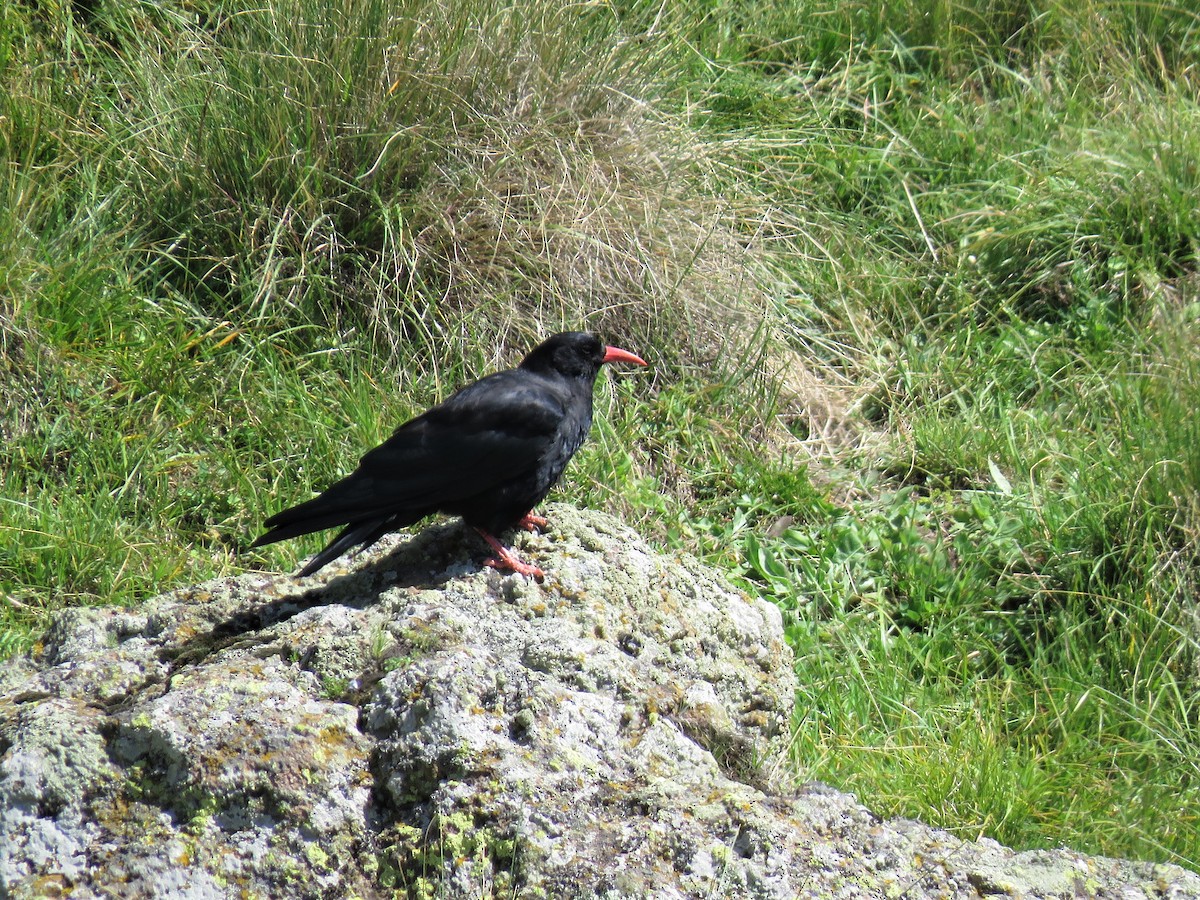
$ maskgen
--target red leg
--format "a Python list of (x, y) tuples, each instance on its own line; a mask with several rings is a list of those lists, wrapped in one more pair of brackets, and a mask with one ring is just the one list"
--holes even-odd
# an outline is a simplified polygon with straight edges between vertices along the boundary
[(493, 548), (497, 555), (485, 561), (485, 565), (500, 570), (509, 570), (540, 581), (544, 579), (544, 574), (541, 569), (534, 565), (526, 563), (519, 559), (512, 550), (506, 547), (493, 536), (482, 529), (475, 528), (482, 538)]
[(532, 511), (523, 516), (516, 525), (530, 532), (546, 528), (548, 525), (548, 520), (540, 515), (536, 515)]

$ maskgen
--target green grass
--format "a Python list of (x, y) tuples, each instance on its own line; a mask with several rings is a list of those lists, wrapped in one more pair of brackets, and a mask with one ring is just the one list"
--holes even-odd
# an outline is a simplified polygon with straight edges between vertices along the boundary
[(650, 371), (601, 379), (595, 428), (559, 496), (615, 510), (661, 545), (695, 551), (786, 611), (800, 679), (794, 756), (801, 773), (854, 790), (877, 812), (917, 816), (963, 836), (1200, 864), (1197, 588), (1200, 584), (1200, 356), (1197, 339), (1200, 168), (1200, 19), (1185, 3), (784, 3), (588, 4), (279, 0), (257, 7), (104, 2), (85, 7), (0, 3), (0, 576), (0, 654), (29, 647), (56, 607), (133, 602), (174, 586), (257, 567), (289, 570), (319, 539), (244, 552), (265, 515), (328, 484), (398, 422), (561, 327), (593, 327), (652, 361)]
[[(807, 774), (853, 788), (876, 809), (935, 821), (968, 838), (983, 833), (1019, 847), (1067, 843), (1084, 849), (1200, 864), (1195, 788), (1198, 729), (1196, 598), (1196, 262), (1195, 165), (1200, 145), (1193, 71), (1197, 18), (1180, 6), (1095, 3), (1071, 13), (1104, 29), (1082, 29), (1054, 5), (1024, 23), (956, 6), (889, 8), (887, 26), (871, 28), (873, 4), (814, 6), (793, 42), (738, 49), (749, 61), (713, 69), (710, 128), (743, 137), (745, 186), (797, 209), (796, 255), (784, 270), (794, 288), (780, 294), (788, 334), (823, 380), (797, 399), (814, 407), (858, 411), (831, 447), (811, 439), (831, 501), (783, 530), (728, 529), (723, 536), (739, 541), (745, 582), (790, 609), (801, 684), (795, 757)], [(743, 519), (771, 522), (775, 504), (753, 497)]]

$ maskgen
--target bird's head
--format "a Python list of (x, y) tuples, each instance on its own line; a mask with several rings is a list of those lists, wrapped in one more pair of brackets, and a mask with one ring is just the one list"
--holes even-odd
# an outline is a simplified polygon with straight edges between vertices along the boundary
[(617, 347), (604, 345), (593, 332), (564, 332), (553, 335), (533, 349), (520, 364), (520, 368), (541, 372), (552, 372), (568, 377), (581, 377), (594, 379), (603, 364), (611, 362), (627, 362), (643, 366), (648, 365), (644, 360), (630, 352)]

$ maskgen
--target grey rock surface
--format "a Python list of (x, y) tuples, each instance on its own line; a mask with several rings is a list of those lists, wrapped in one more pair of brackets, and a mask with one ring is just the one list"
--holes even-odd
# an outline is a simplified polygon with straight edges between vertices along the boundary
[(966, 842), (913, 821), (880, 821), (848, 795), (814, 784), (796, 786), (785, 761), (796, 684), (778, 610), (742, 595), (693, 560), (660, 556), (608, 516), (557, 506), (549, 535), (521, 537), (520, 547), (549, 573), (544, 585), (482, 568), (483, 547), (458, 525), (434, 526), (413, 539), (401, 537), (316, 579), (245, 576), (162, 595), (138, 610), (76, 609), (61, 613), (35, 653), (0, 665), (0, 897), (252, 898), (433, 897), (773, 898), (1200, 897), (1200, 877), (1175, 867), (1090, 857), (1064, 850), (1016, 853), (990, 841)]

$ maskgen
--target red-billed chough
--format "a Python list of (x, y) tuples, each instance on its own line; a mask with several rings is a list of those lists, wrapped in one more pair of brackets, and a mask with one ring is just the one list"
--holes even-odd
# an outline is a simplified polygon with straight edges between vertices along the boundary
[(342, 532), (300, 571), (299, 576), (309, 576), (352, 547), (370, 545), (386, 534), (437, 512), (460, 516), (484, 538), (497, 554), (485, 564), (541, 579), (541, 569), (523, 562), (495, 536), (514, 526), (532, 527), (546, 522), (531, 511), (545, 497), (587, 435), (591, 425), (593, 385), (602, 364), (617, 361), (646, 365), (643, 360), (625, 350), (605, 345), (592, 333), (566, 332), (552, 336), (533, 349), (516, 368), (495, 373), (461, 389), (439, 405), (400, 426), (389, 439), (362, 457), (356, 470), (313, 499), (275, 514), (264, 523), (269, 530), (250, 546), (259, 546), (337, 526), (345, 526)]

